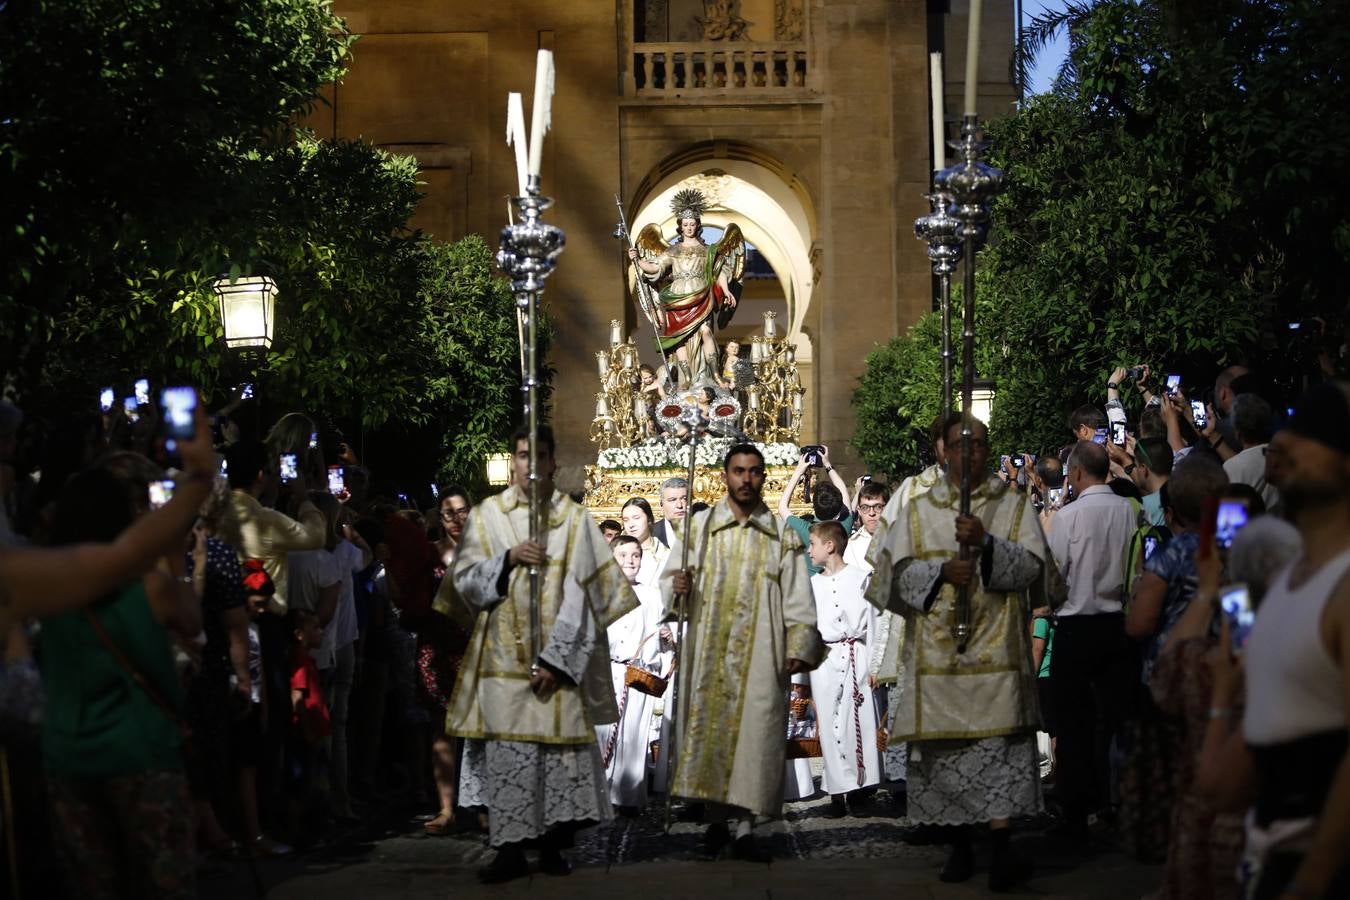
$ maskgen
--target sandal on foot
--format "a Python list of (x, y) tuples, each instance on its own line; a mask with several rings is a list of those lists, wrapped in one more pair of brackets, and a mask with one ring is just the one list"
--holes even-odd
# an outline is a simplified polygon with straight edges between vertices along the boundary
[(449, 833), (454, 826), (455, 820), (453, 811), (442, 810), (436, 816), (424, 823), (423, 827), (426, 834), (430, 836), (443, 836)]

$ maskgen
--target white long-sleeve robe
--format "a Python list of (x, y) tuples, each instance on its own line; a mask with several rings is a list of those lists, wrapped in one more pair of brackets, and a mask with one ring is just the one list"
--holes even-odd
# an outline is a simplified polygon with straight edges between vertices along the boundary
[(662, 603), (659, 591), (654, 587), (639, 583), (634, 586), (640, 605), (607, 628), (615, 696), (619, 709), (619, 721), (596, 727), (596, 735), (606, 769), (611, 802), (617, 806), (641, 807), (647, 803), (646, 777), (652, 712), (661, 698), (649, 696), (624, 684), (628, 661), (635, 660), (644, 668), (664, 675), (668, 674), (669, 667), (659, 634), (662, 616)]
[(841, 794), (881, 782), (881, 768), (877, 747), (875, 698), (868, 682), (873, 641), (877, 627), (877, 611), (865, 600), (864, 593), (868, 572), (848, 564), (833, 576), (820, 572), (811, 578), (817, 614), (817, 626), (830, 651), (822, 664), (809, 675), (818, 717), (823, 758), (822, 790), (831, 794)]

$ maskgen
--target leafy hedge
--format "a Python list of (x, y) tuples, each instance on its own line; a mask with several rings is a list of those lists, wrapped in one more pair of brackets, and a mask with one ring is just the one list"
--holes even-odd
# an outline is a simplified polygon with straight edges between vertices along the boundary
[[(1339, 328), (1350, 267), (1350, 219), (1342, 202), (1350, 175), (1337, 158), (1350, 135), (1346, 117), (1325, 115), (1350, 101), (1343, 60), (1350, 55), (1350, 22), (1323, 5), (1309, 2), (1256, 3), (1216, 0), (1217, 14), (1200, 23), (1183, 20), (1167, 3), (1102, 0), (1073, 19), (1073, 81), (1027, 101), (1016, 113), (989, 125), (990, 161), (1005, 170), (1005, 189), (993, 206), (994, 240), (978, 257), (977, 362), (981, 373), (999, 382), (990, 431), (996, 452), (1051, 450), (1068, 440), (1064, 413), (1083, 403), (1104, 403), (1106, 377), (1115, 366), (1148, 361), (1156, 371), (1179, 371), (1194, 390), (1210, 385), (1217, 368), (1239, 361), (1254, 363), (1290, 391), (1310, 362), (1288, 345), (1286, 323), (1320, 315)], [(860, 421), (854, 444), (875, 470), (900, 474), (919, 465), (909, 428), (929, 422), (938, 405), (939, 330), (927, 316), (906, 334), (873, 352), (855, 398)]]

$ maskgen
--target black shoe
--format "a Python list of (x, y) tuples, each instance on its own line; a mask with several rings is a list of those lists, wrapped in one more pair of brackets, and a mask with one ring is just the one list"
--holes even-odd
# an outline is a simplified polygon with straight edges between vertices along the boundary
[(675, 815), (676, 820), (682, 822), (698, 822), (703, 821), (705, 814), (705, 804), (701, 802), (690, 803), (676, 810)]
[(517, 847), (499, 850), (491, 862), (478, 870), (478, 880), (484, 884), (497, 884), (528, 876), (530, 872), (528, 862), (523, 851)]
[(569, 861), (557, 850), (542, 850), (540, 856), (539, 869), (542, 873), (553, 876), (566, 876), (571, 874), (572, 867)]
[(999, 892), (1008, 890), (1029, 880), (1035, 871), (1032, 860), (1005, 847), (1000, 851), (996, 851), (990, 866), (988, 877), (988, 886), (991, 891)]
[(826, 817), (836, 819), (845, 817), (848, 811), (845, 799), (843, 795), (831, 795), (830, 806), (825, 815)]
[(860, 790), (847, 795), (847, 806), (848, 814), (854, 818), (863, 819), (870, 818), (871, 814), (871, 802), (868, 796)]
[(726, 824), (721, 822), (710, 824), (704, 834), (701, 851), (702, 857), (709, 860), (716, 860), (730, 842), (731, 838), (730, 832)]
[(975, 867), (975, 859), (972, 846), (969, 842), (953, 845), (948, 857), (939, 874), (939, 879), (944, 882), (951, 883), (958, 883), (967, 881), (973, 876)]
[(736, 839), (732, 845), (732, 857), (738, 860), (757, 863), (769, 863), (772, 858), (771, 853), (759, 845), (749, 833)]

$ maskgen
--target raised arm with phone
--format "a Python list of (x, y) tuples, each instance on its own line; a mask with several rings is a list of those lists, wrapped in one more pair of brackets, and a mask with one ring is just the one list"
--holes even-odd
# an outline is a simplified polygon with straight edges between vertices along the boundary
[(113, 589), (150, 569), (160, 557), (180, 546), (211, 486), (215, 468), (209, 425), (198, 403), (193, 418), (193, 436), (178, 441), (177, 450), (183, 466), (173, 495), (163, 506), (139, 518), (110, 544), (89, 544), (50, 548), (0, 548), (0, 627), (26, 617), (46, 617), (89, 604)]

